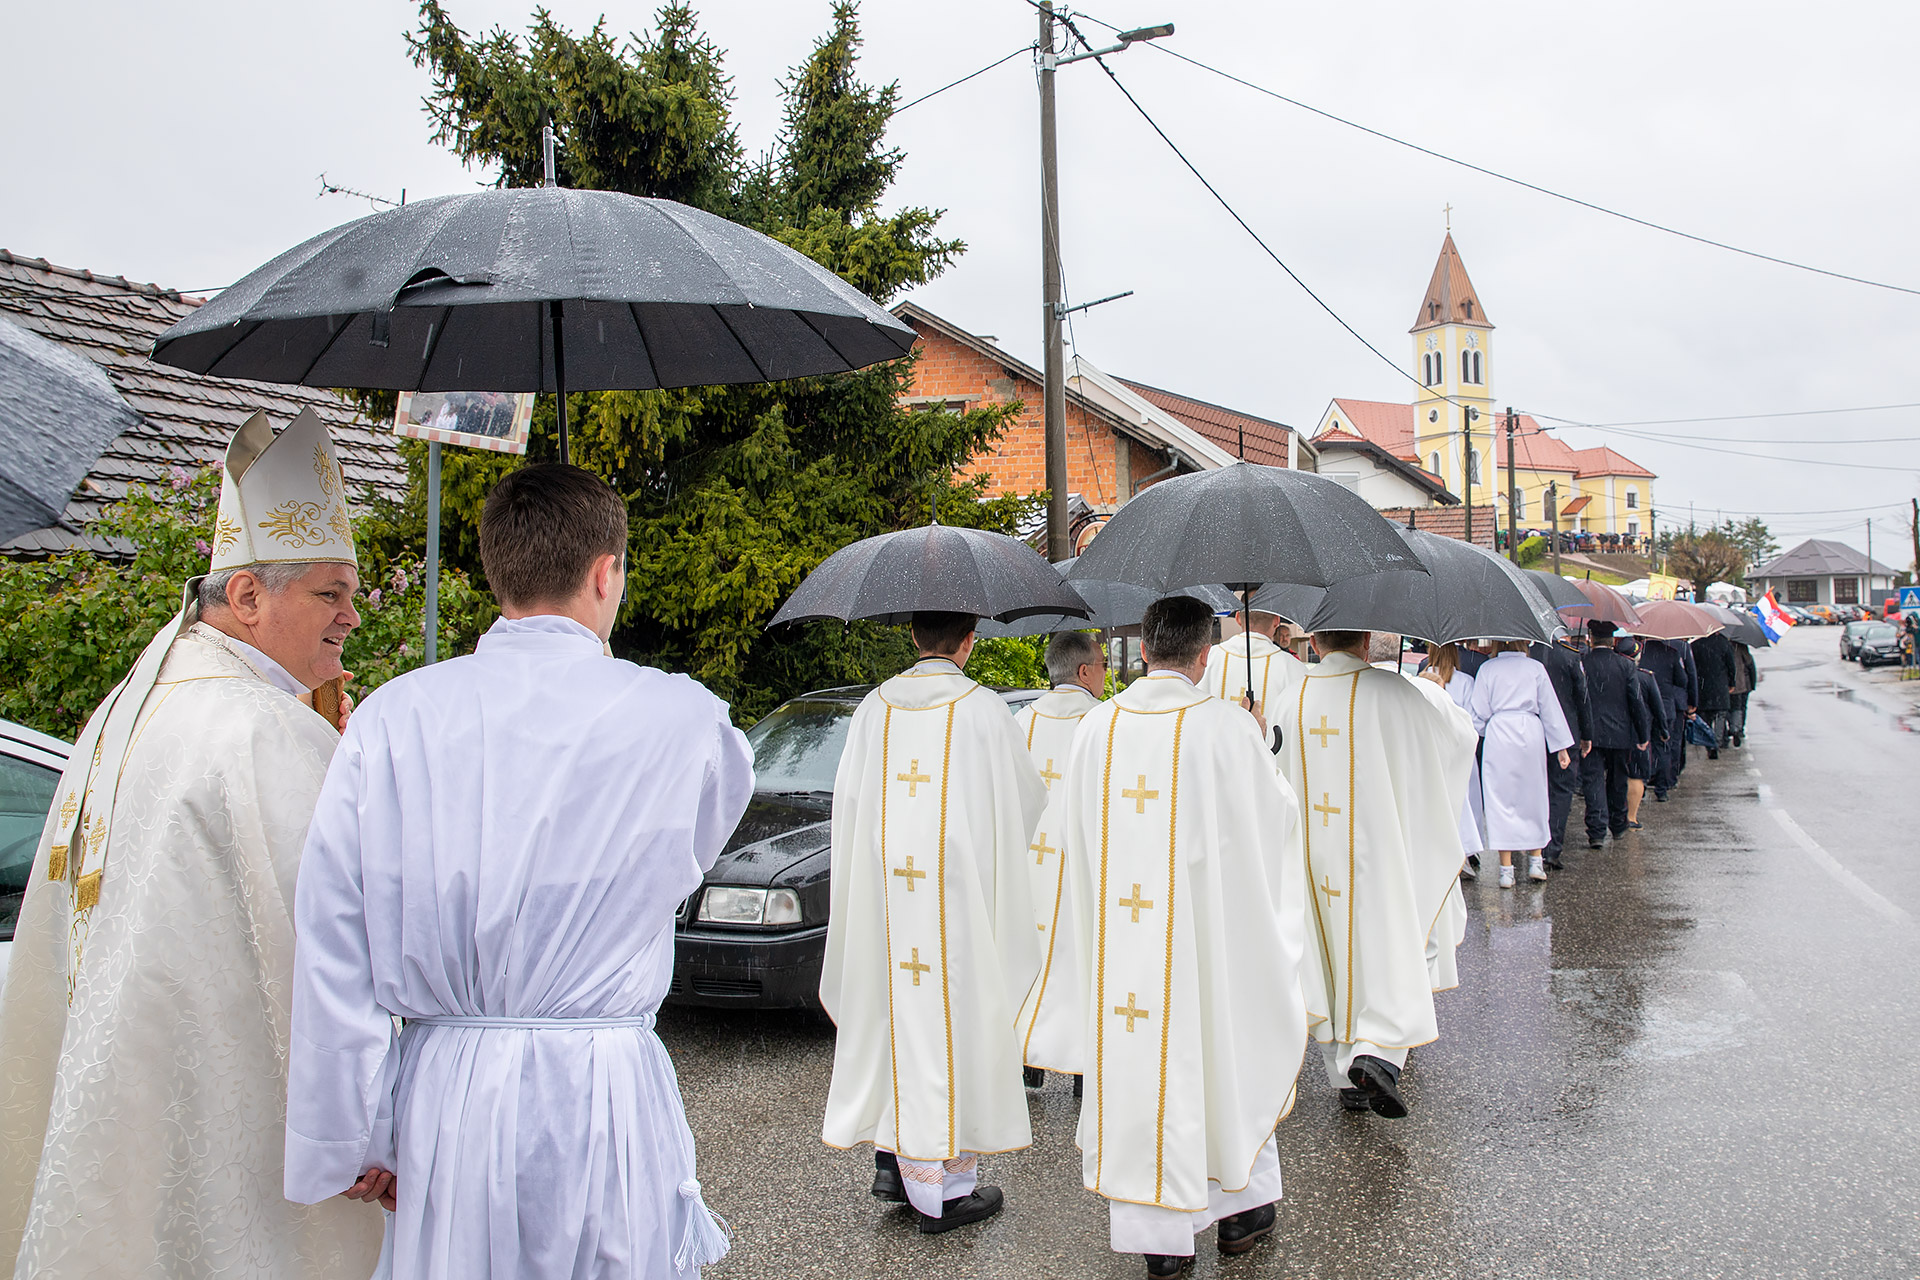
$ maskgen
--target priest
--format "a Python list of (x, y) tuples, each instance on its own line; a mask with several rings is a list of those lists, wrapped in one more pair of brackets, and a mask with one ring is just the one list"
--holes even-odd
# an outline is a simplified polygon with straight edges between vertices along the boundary
[(836, 777), (831, 820), (831, 906), (821, 983), (821, 1003), (838, 1028), (822, 1140), (839, 1149), (871, 1142), (876, 1148), (875, 1196), (912, 1203), (922, 1233), (939, 1233), (993, 1216), (1004, 1204), (999, 1188), (978, 1183), (979, 1155), (1025, 1148), (1031, 1141), (1015, 1018), (1042, 965), (1027, 866), (1048, 792), (1003, 701), (962, 673), (975, 641), (973, 615), (921, 611), (910, 624), (920, 660), (870, 693), (855, 712)]
[(35, 857), (0, 1002), (0, 1263), (10, 1275), (114, 1278), (146, 1275), (365, 1278), (379, 1255), (381, 1217), (376, 1208), (335, 1197), (314, 1206), (288, 1204), (281, 1192), (295, 881), (306, 831), (339, 731), (313, 708), (313, 690), (342, 676), (342, 643), (358, 624), (356, 560), (342, 474), (324, 425), (308, 410), (277, 436), (262, 413), (237, 432), (225, 457), (209, 573), (187, 582), (182, 611), (162, 628), (81, 731)]
[(1303, 803), (1302, 882), (1308, 885), (1308, 941), (1301, 970), (1309, 1021), (1344, 1107), (1395, 1119), (1408, 1114), (1398, 1083), (1408, 1050), (1438, 1037), (1426, 947), (1464, 862), (1457, 826), (1477, 742), (1471, 722), (1450, 700), (1413, 687), (1402, 677), (1367, 664), (1369, 633), (1333, 630), (1311, 638), (1323, 660), (1309, 670), (1296, 698), (1281, 767)]
[(1057, 633), (1049, 643), (1046, 660), (1052, 691), (1019, 710), (1015, 718), (1029, 755), (1048, 788), (1047, 805), (1034, 836), (1028, 865), (1036, 930), (1043, 950), (1040, 971), (1021, 1006), (1017, 1025), (1030, 1088), (1041, 1086), (1045, 1068), (1077, 1076), (1084, 1071), (1083, 1019), (1078, 997), (1078, 962), (1071, 911), (1063, 896), (1065, 861), (1061, 854), (1064, 788), (1057, 785), (1082, 718), (1104, 696), (1107, 665), (1104, 651), (1096, 636), (1080, 630)]
[(1194, 1235), (1216, 1221), (1221, 1252), (1244, 1253), (1273, 1229), (1281, 1185), (1274, 1128), (1291, 1106), (1307, 1031), (1298, 978), (1306, 906), (1298, 856), (1298, 807), (1274, 769), (1257, 717), (1201, 690), (1212, 623), (1204, 603), (1177, 595), (1150, 605), (1140, 628), (1148, 674), (1085, 716), (1066, 767), (1064, 836), (1075, 914), (1088, 1061), (1078, 1132), (1085, 1186), (1109, 1202), (1111, 1247), (1145, 1255), (1149, 1276), (1175, 1276), (1194, 1253)]
[(1268, 724), (1271, 749), (1279, 751), (1286, 727), (1279, 723), (1278, 709), (1291, 705), (1291, 694), (1307, 667), (1279, 642), (1287, 634), (1288, 624), (1276, 614), (1256, 610), (1247, 615), (1248, 631), (1211, 646), (1200, 686), (1215, 697), (1249, 707)]
[(596, 475), (568, 465), (536, 465), (509, 472), (486, 497), (478, 530), (482, 567), (503, 612), (470, 654), (411, 672), (381, 687), (354, 713), (319, 798), (300, 875), (285, 1179), (288, 1200), (314, 1204), (370, 1182), (391, 1189), (390, 1273), (416, 1279), (661, 1280), (692, 1275), (724, 1254), (728, 1238), (705, 1204), (674, 1071), (653, 1023), (672, 976), (675, 913), (717, 858), (753, 793), (752, 750), (719, 699), (691, 679), (610, 657), (604, 649), (623, 599), (629, 520), (624, 500)]

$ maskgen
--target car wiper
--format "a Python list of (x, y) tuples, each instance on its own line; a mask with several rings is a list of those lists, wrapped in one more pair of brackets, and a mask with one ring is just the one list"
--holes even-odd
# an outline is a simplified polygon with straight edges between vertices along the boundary
[(769, 791), (762, 793), (785, 797), (802, 797), (806, 798), (823, 797), (832, 798), (832, 789), (782, 789)]

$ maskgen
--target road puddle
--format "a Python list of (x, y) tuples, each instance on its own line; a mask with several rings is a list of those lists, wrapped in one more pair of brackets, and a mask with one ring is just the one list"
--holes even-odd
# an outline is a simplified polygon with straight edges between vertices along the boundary
[[(1809, 692), (1832, 695), (1836, 700), (1868, 710), (1880, 717), (1895, 731), (1909, 733), (1920, 732), (1920, 708), (1903, 711), (1892, 711), (1870, 698), (1859, 697), (1856, 687), (1832, 681), (1812, 681), (1806, 687)], [(1770, 703), (1764, 700), (1756, 700), (1757, 706), (1770, 707)]]
[(1722, 970), (1677, 970), (1565, 969), (1552, 972), (1551, 987), (1555, 1000), (1597, 1026), (1628, 1034), (1619, 1056), (1634, 1062), (1658, 1063), (1724, 1051), (1748, 1043), (1765, 1021), (1765, 1009), (1740, 974)]

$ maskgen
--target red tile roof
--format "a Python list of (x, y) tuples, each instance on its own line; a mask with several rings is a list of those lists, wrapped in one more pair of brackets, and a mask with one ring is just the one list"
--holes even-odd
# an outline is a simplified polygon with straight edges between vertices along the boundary
[(1128, 379), (1119, 380), (1154, 405), (1172, 415), (1230, 454), (1238, 455), (1243, 432), (1246, 461), (1285, 467), (1288, 461), (1288, 436), (1294, 430), (1284, 424), (1188, 397)]
[[(1518, 417), (1514, 447), (1516, 466), (1542, 471), (1554, 471), (1578, 475), (1580, 468), (1574, 451), (1529, 416), (1521, 413)], [(1504, 472), (1507, 462), (1507, 448), (1504, 414), (1497, 414), (1493, 423), (1496, 465)]]
[(1412, 331), (1448, 323), (1468, 324), (1477, 327), (1492, 328), (1479, 301), (1449, 231), (1446, 237)]
[(1569, 516), (1577, 514), (1584, 510), (1589, 504), (1591, 500), (1590, 495), (1582, 495), (1568, 502), (1559, 509), (1559, 516)]
[(1648, 479), (1658, 478), (1653, 473), (1608, 447), (1601, 446), (1571, 452), (1582, 476), (1592, 475), (1601, 476), (1608, 475), (1642, 477)]
[(1336, 398), (1333, 402), (1336, 417), (1334, 425), (1315, 439), (1322, 439), (1335, 431), (1351, 428), (1351, 433), (1369, 441), (1396, 457), (1417, 462), (1415, 443), (1415, 409), (1413, 405)]

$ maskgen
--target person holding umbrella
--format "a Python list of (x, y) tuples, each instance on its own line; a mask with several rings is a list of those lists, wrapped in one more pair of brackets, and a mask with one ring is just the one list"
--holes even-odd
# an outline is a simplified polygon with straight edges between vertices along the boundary
[[(1628, 829), (1640, 829), (1639, 813), (1649, 781), (1654, 775), (1656, 763), (1664, 752), (1669, 730), (1664, 698), (1657, 680), (1651, 671), (1635, 665), (1649, 719), (1650, 733), (1649, 740), (1628, 755), (1627, 825)], [(1640, 640), (1631, 636), (1620, 636), (1614, 643), (1615, 650), (1637, 664), (1641, 649)]]
[(1698, 674), (1698, 708), (1705, 716), (1715, 744), (1708, 749), (1708, 759), (1719, 759), (1719, 746), (1727, 744), (1727, 718), (1732, 705), (1733, 690), (1739, 679), (1733, 645), (1724, 632), (1716, 631), (1692, 642), (1691, 649)]
[(1737, 747), (1743, 745), (1746, 727), (1749, 698), (1760, 680), (1751, 645), (1736, 639), (1733, 643), (1735, 666), (1735, 680), (1731, 690), (1726, 726), (1730, 745)]
[(1680, 759), (1684, 756), (1685, 723), (1688, 713), (1689, 670), (1681, 654), (1686, 645), (1648, 638), (1642, 643), (1639, 664), (1642, 669), (1651, 673), (1661, 694), (1667, 733), (1665, 749), (1655, 754), (1649, 785), (1653, 788), (1656, 802), (1666, 802), (1669, 790), (1677, 783)]
[(1586, 674), (1592, 712), (1592, 750), (1580, 760), (1589, 848), (1601, 848), (1609, 834), (1618, 839), (1629, 828), (1628, 795), (1632, 754), (1648, 748), (1652, 728), (1636, 666), (1613, 647), (1616, 624), (1596, 618), (1587, 625), (1593, 644), (1581, 659)]

